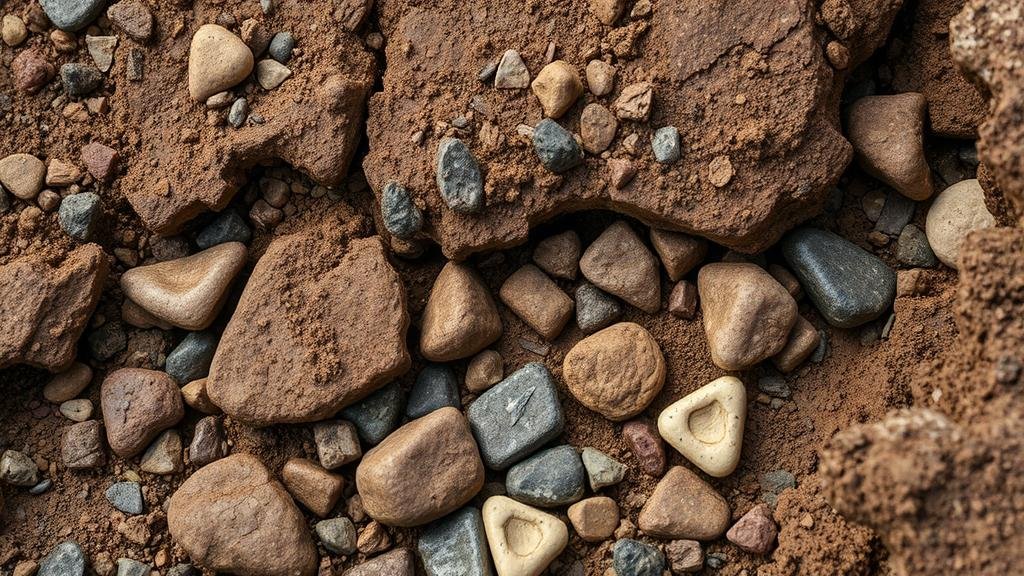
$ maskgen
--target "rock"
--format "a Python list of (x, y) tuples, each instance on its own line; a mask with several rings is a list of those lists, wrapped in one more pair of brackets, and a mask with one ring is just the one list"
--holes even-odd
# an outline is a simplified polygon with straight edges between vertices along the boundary
[(232, 104), (228, 114), (228, 121), (234, 128), (240, 128), (244, 125), (249, 113), (248, 102), (246, 98), (237, 98)]
[(491, 576), (490, 557), (483, 522), (480, 511), (472, 507), (465, 507), (426, 527), (420, 535), (418, 543), (418, 552), (428, 576)]
[(57, 404), (76, 398), (91, 382), (93, 374), (92, 369), (87, 365), (80, 362), (75, 362), (66, 370), (53, 376), (43, 389), (43, 396), (49, 402)]
[(38, 570), (39, 566), (37, 562), (29, 560), (17, 562), (14, 568), (12, 576), (35, 576)]
[(86, 335), (86, 341), (90, 354), (93, 359), (101, 362), (109, 360), (127, 347), (127, 336), (121, 323), (117, 322), (108, 322)]
[(6, 190), (18, 198), (27, 201), (33, 200), (43, 188), (46, 174), (46, 166), (41, 160), (29, 154), (17, 153), (4, 157), (0, 162), (0, 182)]
[(697, 288), (693, 283), (686, 281), (680, 281), (674, 287), (670, 295), (667, 310), (673, 315), (680, 318), (688, 319), (692, 319), (696, 313), (698, 298), (698, 292)]
[(676, 539), (680, 538), (707, 541), (716, 539), (726, 532), (730, 519), (730, 509), (724, 498), (696, 474), (681, 466), (672, 467), (657, 485), (638, 516), (637, 526), (646, 534), (657, 538)]
[(446, 515), (469, 501), (483, 486), (484, 472), (478, 449), (465, 419), (456, 408), (445, 407), (411, 422), (398, 429), (377, 446), (365, 454), (356, 471), (357, 490), (367, 513), (377, 521), (393, 526), (408, 527), (421, 525)]
[(649, 118), (653, 97), (653, 89), (651, 83), (642, 82), (625, 86), (613, 105), (613, 110), (619, 119), (643, 122)]
[(425, 359), (437, 362), (445, 362), (468, 357), (487, 347), (501, 336), (502, 330), (501, 320), (490, 292), (476, 272), (467, 265), (448, 262), (435, 280), (423, 312), (421, 327), (420, 350)]
[(767, 554), (773, 546), (777, 533), (777, 529), (767, 505), (759, 504), (750, 510), (726, 532), (727, 539), (745, 552), (761, 555)]
[(589, 5), (591, 11), (601, 23), (611, 27), (622, 14), (625, 8), (626, 0), (590, 0)]
[(651, 142), (655, 158), (659, 163), (666, 164), (672, 164), (680, 160), (682, 154), (680, 136), (677, 128), (673, 126), (665, 126), (655, 131), (652, 137)]
[(906, 266), (932, 268), (936, 267), (939, 262), (929, 243), (925, 232), (913, 224), (908, 224), (901, 232), (898, 238), (896, 256), (898, 261)]
[(329, 470), (335, 469), (361, 458), (362, 452), (355, 425), (343, 420), (330, 420), (315, 424), (313, 428), (318, 457), (321, 466)]
[(607, 497), (599, 496), (585, 499), (570, 506), (567, 513), (569, 519), (573, 527), (582, 539), (587, 542), (598, 542), (610, 538), (619, 524), (619, 511), (615, 501)]
[[(84, 552), (78, 544), (72, 541), (65, 541), (54, 547), (39, 563), (39, 569), (35, 576), (84, 576), (87, 562)], [(56, 0), (44, 0), (43, 5), (49, 4)]]
[(332, 474), (313, 461), (303, 458), (291, 458), (285, 464), (281, 471), (281, 478), (286, 488), (294, 498), (316, 515), (322, 518), (327, 517), (341, 497), (344, 486), (344, 480), (340, 475)]
[(785, 347), (788, 336), (798, 316), (796, 302), (786, 289), (761, 267), (747, 263), (713, 263), (703, 266), (698, 275), (698, 288), (705, 331), (713, 362), (724, 370), (743, 370), (777, 354)]
[(540, 102), (546, 116), (553, 118), (559, 118), (570, 108), (574, 105), (577, 99), (582, 95), (583, 85), (574, 67), (562, 60), (556, 60), (546, 65), (538, 74), (531, 84), (532, 90)]
[(413, 386), (410, 391), (406, 406), (406, 416), (411, 419), (422, 417), (440, 408), (447, 407), (461, 408), (461, 403), (457, 379), (451, 368), (445, 365), (433, 364), (428, 364), (419, 373)]
[(467, 409), (468, 420), (478, 443), (483, 460), (490, 469), (503, 470), (530, 455), (543, 445), (560, 435), (564, 426), (564, 418), (552, 375), (543, 364), (530, 362), (481, 395)]
[(572, 446), (562, 445), (542, 451), (510, 467), (506, 477), (506, 487), (508, 496), (529, 505), (549, 508), (567, 505), (580, 500), (584, 493), (585, 471), (579, 455)]
[(144, 472), (160, 475), (173, 475), (182, 472), (184, 467), (182, 457), (182, 442), (180, 434), (175, 429), (169, 429), (160, 434), (147, 449), (141, 458), (140, 469)]
[(623, 436), (640, 465), (641, 470), (646, 474), (653, 477), (661, 476), (666, 464), (666, 457), (662, 441), (653, 425), (646, 421), (634, 420), (625, 423), (622, 428)]
[(339, 517), (316, 522), (314, 529), (325, 549), (334, 554), (341, 555), (351, 555), (356, 552), (357, 534), (352, 521), (344, 517)]
[(732, 473), (739, 461), (746, 415), (746, 392), (742, 382), (734, 377), (724, 375), (672, 404), (661, 413), (658, 419), (658, 429), (662, 437), (685, 457), (711, 476), (723, 477)]
[(191, 332), (166, 357), (165, 370), (177, 383), (188, 383), (206, 377), (217, 346), (217, 339), (215, 335), (209, 332)]
[(257, 458), (247, 454), (238, 454), (217, 461), (198, 470), (181, 485), (170, 499), (167, 511), (167, 524), (172, 538), (195, 562), (208, 569), (232, 573), (262, 574), (269, 576), (312, 576), (317, 570), (317, 553), (302, 515), (284, 489)]
[(232, 210), (226, 210), (221, 213), (209, 224), (200, 231), (196, 238), (196, 243), (202, 251), (221, 244), (235, 242), (246, 244), (251, 238), (251, 230), (242, 217)]
[(2, 24), (2, 38), (4, 43), (10, 47), (15, 47), (24, 42), (28, 35), (28, 31), (23, 21), (19, 17), (12, 14), (8, 14), (3, 17)]
[(546, 169), (557, 174), (564, 173), (582, 163), (584, 158), (584, 153), (571, 133), (550, 118), (546, 118), (538, 123), (533, 130), (532, 140), (536, 153), (542, 164)]
[(102, 425), (96, 419), (75, 424), (65, 429), (62, 439), (61, 450), (61, 456), (62, 462), (66, 468), (74, 470), (97, 468), (103, 466), (106, 460), (102, 442)]
[(622, 421), (633, 417), (642, 412), (661, 390), (664, 383), (666, 371), (664, 358), (656, 341), (644, 328), (634, 323), (622, 322), (602, 330), (580, 341), (566, 354), (563, 365), (563, 377), (569, 390), (580, 403), (614, 421)]
[(201, 378), (187, 384), (181, 389), (182, 397), (187, 405), (205, 414), (220, 414), (221, 410), (210, 400), (206, 388), (207, 378)]
[(392, 383), (375, 392), (359, 402), (344, 409), (340, 414), (346, 419), (352, 422), (361, 438), (369, 444), (374, 445), (379, 443), (397, 427), (402, 415), (402, 395), (400, 387), (396, 383)]
[(585, 73), (588, 87), (592, 94), (599, 97), (609, 94), (613, 90), (616, 71), (615, 67), (607, 63), (600, 60), (591, 60), (587, 65)]
[(377, 554), (386, 550), (391, 547), (391, 538), (383, 524), (376, 521), (371, 521), (360, 533), (357, 540), (357, 550), (366, 556)]
[(80, 63), (68, 63), (61, 66), (60, 71), (61, 80), (65, 91), (69, 96), (76, 97), (86, 96), (99, 88), (103, 82), (103, 75), (96, 67)]
[(5, 450), (0, 458), (0, 479), (7, 483), (15, 486), (28, 487), (33, 486), (39, 482), (39, 471), (33, 459), (22, 453), (12, 450)]
[(937, 196), (928, 212), (926, 220), (926, 229), (927, 239), (937, 258), (948, 267), (955, 269), (959, 268), (958, 260), (962, 241), (972, 231), (996, 226), (996, 221), (986, 206), (984, 191), (976, 179), (962, 181), (946, 189)]
[(608, 148), (614, 139), (618, 125), (616, 118), (609, 110), (599, 103), (590, 103), (584, 109), (580, 118), (580, 132), (583, 148), (588, 152), (595, 155), (599, 154)]
[(345, 572), (345, 576), (415, 576), (415, 565), (413, 554), (406, 548), (400, 548), (377, 557), (363, 562)]
[(585, 251), (579, 266), (584, 276), (599, 288), (622, 299), (646, 312), (653, 314), (660, 309), (660, 282), (656, 260), (629, 225), (623, 221), (618, 221), (606, 229)]
[(45, 182), (46, 186), (62, 187), (69, 186), (77, 182), (82, 177), (80, 172), (74, 165), (55, 158), (50, 160), (46, 173)]
[(291, 58), (295, 44), (295, 40), (293, 36), (290, 32), (285, 31), (275, 34), (271, 40), (267, 49), (268, 54), (275, 60), (286, 65)]
[(581, 459), (587, 473), (589, 484), (593, 492), (605, 487), (617, 484), (625, 478), (626, 466), (622, 463), (610, 457), (604, 453), (592, 447), (586, 447), (582, 450)]
[(483, 207), (485, 198), (482, 173), (476, 159), (466, 145), (458, 138), (443, 138), (438, 146), (436, 168), (436, 182), (442, 198), (447, 206), (455, 212), (464, 213), (478, 212)]
[(381, 217), (385, 227), (389, 233), (398, 238), (405, 239), (412, 238), (423, 226), (423, 216), (421, 211), (412, 201), (406, 189), (396, 182), (390, 182), (385, 185), (383, 193), (380, 198)]
[(874, 230), (891, 236), (898, 234), (913, 218), (917, 203), (896, 192), (890, 191), (887, 195), (884, 205), (875, 224)]
[(153, 315), (175, 326), (188, 330), (203, 330), (211, 324), (225, 302), (230, 285), (245, 264), (247, 251), (243, 244), (233, 242), (217, 245), (196, 254), (164, 262), (134, 268), (124, 273), (121, 278), (121, 287), (127, 297)]
[(607, 327), (621, 316), (622, 308), (618, 301), (613, 297), (607, 294), (588, 282), (583, 282), (576, 290), (576, 315), (577, 323), (582, 331), (586, 333), (592, 333)]
[(546, 238), (538, 243), (533, 252), (532, 257), (537, 266), (553, 277), (571, 280), (576, 279), (581, 251), (581, 246), (579, 237), (575, 231), (569, 230)]
[(190, 45), (188, 64), (188, 86), (191, 97), (198, 102), (202, 102), (214, 94), (231, 88), (240, 83), (253, 71), (254, 63), (253, 54), (243, 41), (226, 29), (216, 24), (205, 24), (196, 31)]
[(219, 418), (215, 416), (208, 416), (199, 420), (195, 427), (192, 441), (189, 448), (190, 461), (193, 465), (201, 467), (226, 457), (228, 453), (228, 447), (224, 435), (223, 427)]
[(665, 546), (664, 551), (667, 558), (668, 566), (673, 574), (690, 573), (698, 572), (704, 566), (704, 555), (700, 543), (694, 540), (674, 540)]
[(789, 335), (785, 347), (773, 357), (773, 362), (780, 371), (786, 373), (793, 371), (816, 350), (820, 342), (820, 334), (814, 326), (802, 316), (798, 316), (797, 320)]
[(895, 273), (881, 260), (834, 233), (814, 228), (800, 228), (788, 235), (782, 242), (783, 255), (809, 297), (827, 321), (833, 326), (847, 328), (859, 326), (877, 318), (891, 306), (895, 295)]
[(114, 51), (118, 40), (116, 36), (93, 36), (86, 34), (86, 47), (97, 68), (102, 72), (107, 73), (112, 68)]
[(185, 416), (179, 388), (166, 373), (136, 368), (122, 368), (108, 374), (103, 382), (101, 390), (101, 404), (108, 442), (112, 450), (119, 456), (127, 458), (142, 452), (160, 432), (178, 423)]
[(283, 64), (274, 59), (264, 59), (255, 64), (255, 74), (258, 82), (264, 90), (273, 90), (277, 88), (287, 79), (292, 75), (291, 70)]
[(500, 288), (499, 295), (504, 304), (546, 340), (555, 340), (573, 314), (573, 301), (540, 269), (530, 264), (526, 264), (507, 278)]
[(524, 89), (529, 87), (530, 83), (530, 76), (529, 71), (518, 52), (514, 50), (506, 50), (500, 60), (495, 74), (494, 87), (500, 89)]
[(59, 408), (60, 413), (67, 418), (76, 422), (82, 422), (91, 418), (93, 410), (93, 406), (91, 401), (87, 399), (73, 399), (62, 403)]
[(500, 576), (536, 576), (542, 573), (562, 551), (568, 543), (568, 530), (564, 523), (556, 517), (503, 496), (493, 496), (484, 503), (482, 511), (483, 523), (494, 564)]
[(706, 258), (708, 243), (703, 239), (694, 237), (686, 234), (653, 228), (649, 231), (651, 243), (654, 248), (671, 280), (678, 282), (699, 264)]
[(22, 92), (28, 94), (34, 94), (43, 88), (56, 74), (57, 70), (39, 50), (30, 48), (23, 50), (11, 61), (10, 68), (15, 86)]
[(85, 27), (101, 14), (106, 4), (106, 0), (41, 0), (40, 4), (50, 21), (58, 28), (65, 31), (73, 32)]
[(142, 493), (140, 485), (135, 482), (118, 482), (111, 485), (105, 492), (105, 497), (115, 509), (129, 515), (137, 515), (142, 514), (144, 510)]
[(119, 155), (117, 151), (98, 142), (91, 142), (81, 148), (81, 158), (89, 173), (97, 180), (102, 182), (109, 180), (112, 175), (116, 172), (119, 160)]
[(851, 105), (848, 112), (847, 135), (857, 154), (858, 162), (866, 171), (892, 186), (908, 198), (915, 200), (924, 200), (931, 196), (933, 189), (929, 167), (924, 155), (923, 145), (924, 119), (927, 100), (920, 93), (905, 93), (896, 95), (870, 96), (859, 99)]
[(653, 546), (631, 539), (622, 539), (617, 541), (612, 548), (614, 569), (617, 576), (661, 576), (665, 566), (665, 559), (661, 551)]
[(503, 370), (503, 361), (499, 352), (492, 350), (484, 350), (472, 358), (467, 365), (465, 379), (466, 388), (473, 393), (481, 393), (501, 381), (504, 375)]
[(134, 40), (144, 44), (151, 37), (153, 26), (153, 17), (145, 3), (140, 0), (120, 0), (107, 8), (106, 15), (113, 25)]
[(62, 229), (70, 236), (76, 240), (84, 242), (92, 240), (96, 235), (99, 229), (102, 212), (101, 198), (92, 192), (83, 192), (76, 194), (70, 195), (62, 199), (58, 213), (58, 221)]
[(147, 564), (128, 558), (120, 558), (117, 562), (117, 576), (149, 576), (152, 568)]

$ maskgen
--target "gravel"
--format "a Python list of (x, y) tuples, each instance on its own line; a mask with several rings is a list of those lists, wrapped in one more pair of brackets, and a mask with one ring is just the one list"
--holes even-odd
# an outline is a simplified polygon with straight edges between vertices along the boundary
[(677, 162), (681, 157), (681, 149), (680, 136), (677, 128), (673, 126), (666, 126), (656, 130), (652, 137), (651, 143), (655, 158), (659, 163), (666, 164), (671, 164)]
[(939, 261), (929, 243), (925, 232), (913, 224), (909, 224), (903, 228), (898, 238), (896, 256), (898, 261), (902, 264), (913, 267), (922, 267), (933, 268), (939, 265)]
[(81, 547), (73, 541), (66, 541), (59, 544), (46, 556), (40, 561), (37, 576), (83, 576), (86, 568), (86, 557)]
[(413, 419), (426, 415), (438, 409), (449, 406), (459, 408), (461, 407), (457, 378), (451, 368), (445, 365), (437, 364), (428, 364), (419, 373), (413, 386), (410, 391), (405, 411), (408, 418)]
[(342, 410), (341, 416), (355, 425), (361, 439), (371, 445), (378, 444), (397, 427), (402, 415), (402, 395), (401, 390), (397, 383), (391, 383), (363, 399), (363, 400)]
[(389, 182), (385, 185), (380, 201), (381, 214), (384, 225), (390, 234), (401, 239), (407, 239), (419, 232), (423, 224), (423, 217), (422, 213), (412, 200), (406, 189), (396, 182)]
[(85, 192), (65, 197), (61, 202), (58, 212), (58, 221), (60, 226), (68, 235), (77, 240), (84, 242), (90, 241), (95, 235), (99, 227), (102, 210), (101, 199), (96, 193)]
[(592, 333), (611, 325), (622, 315), (622, 307), (618, 300), (613, 296), (604, 292), (589, 282), (584, 282), (578, 286), (575, 293), (576, 299), (576, 316), (577, 324), (584, 333)]
[(317, 522), (314, 528), (317, 535), (325, 549), (335, 554), (342, 555), (350, 555), (356, 552), (357, 546), (357, 537), (356, 530), (351, 520), (344, 517), (338, 517)]
[(0, 479), (7, 483), (15, 486), (28, 487), (35, 486), (39, 481), (39, 470), (32, 458), (20, 452), (12, 450), (5, 450), (0, 458)]
[(587, 474), (591, 489), (596, 492), (602, 488), (616, 484), (623, 480), (626, 472), (626, 466), (596, 448), (586, 447), (582, 450), (581, 459)]
[(81, 63), (68, 63), (61, 66), (60, 71), (60, 76), (65, 91), (69, 96), (78, 97), (88, 95), (97, 89), (102, 85), (104, 76), (101, 71), (94, 66)]
[(563, 173), (582, 163), (584, 156), (583, 150), (576, 141), (572, 134), (552, 119), (544, 119), (536, 125), (533, 131), (533, 142), (535, 150), (543, 166), (550, 171), (556, 173)]
[(133, 515), (138, 515), (143, 513), (144, 509), (143, 499), (140, 485), (135, 482), (117, 482), (109, 487), (105, 492), (105, 496), (110, 503), (118, 510), (126, 514)]
[(636, 540), (628, 539), (623, 539), (616, 542), (612, 549), (614, 570), (617, 576), (661, 576), (665, 568), (665, 558), (661, 551), (652, 546)]
[(275, 34), (271, 41), (267, 50), (268, 54), (275, 60), (283, 64), (287, 64), (291, 57), (295, 44), (295, 40), (293, 36), (290, 32), (285, 31)]
[(121, 558), (117, 560), (117, 576), (149, 576), (151, 569), (149, 565), (130, 558)]
[(200, 249), (204, 250), (213, 246), (229, 242), (235, 242), (248, 243), (252, 234), (250, 228), (239, 214), (232, 210), (227, 210), (219, 215), (199, 232), (196, 242)]
[(192, 332), (187, 335), (176, 348), (167, 355), (165, 366), (165, 372), (173, 378), (180, 386), (207, 376), (218, 342), (216, 335), (208, 332)]
[(506, 479), (506, 488), (509, 496), (519, 501), (533, 506), (546, 507), (564, 506), (579, 501), (584, 495), (586, 474), (580, 456), (572, 446), (562, 445), (542, 451), (511, 467), (508, 471)]
[(86, 26), (100, 15), (107, 4), (107, 0), (40, 0), (40, 4), (54, 26), (66, 31), (76, 31)]
[(420, 535), (418, 546), (418, 552), (428, 576), (491, 576), (490, 556), (480, 511), (472, 507), (465, 507), (450, 514), (446, 517), (427, 526)]
[(478, 163), (467, 146), (458, 138), (445, 138), (439, 143), (436, 166), (436, 179), (443, 201), (454, 211), (462, 213), (471, 213), (480, 210), (483, 206), (484, 200), (483, 179)]

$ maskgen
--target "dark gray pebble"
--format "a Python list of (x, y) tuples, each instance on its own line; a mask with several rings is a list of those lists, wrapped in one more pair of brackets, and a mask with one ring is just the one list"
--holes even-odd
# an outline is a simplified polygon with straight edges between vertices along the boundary
[(582, 163), (584, 158), (583, 151), (571, 133), (552, 119), (544, 119), (535, 126), (533, 133), (533, 143), (537, 154), (543, 166), (550, 171), (556, 173), (563, 173)]
[(584, 496), (586, 473), (580, 456), (572, 446), (562, 445), (542, 451), (509, 468), (506, 479), (506, 488), (509, 496), (519, 501), (533, 506), (548, 507), (564, 506), (578, 501)]

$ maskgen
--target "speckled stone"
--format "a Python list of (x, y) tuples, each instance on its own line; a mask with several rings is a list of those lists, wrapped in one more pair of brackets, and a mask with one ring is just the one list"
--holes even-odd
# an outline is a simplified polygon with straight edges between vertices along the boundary
[(582, 163), (584, 156), (583, 151), (570, 132), (551, 119), (544, 119), (535, 126), (533, 133), (533, 142), (535, 150), (543, 166), (550, 171), (556, 173), (563, 173)]
[(354, 424), (361, 439), (372, 445), (378, 444), (391, 432), (397, 427), (402, 415), (402, 395), (401, 390), (397, 383), (392, 383), (378, 390), (357, 403), (343, 409), (341, 413), (342, 417)]
[(413, 386), (410, 391), (406, 406), (406, 416), (412, 419), (421, 417), (440, 408), (448, 406), (461, 408), (457, 377), (449, 366), (438, 364), (428, 364), (419, 373)]
[(477, 161), (470, 150), (461, 140), (454, 138), (443, 138), (437, 150), (436, 180), (442, 198), (448, 207), (457, 212), (464, 213), (476, 212), (483, 207), (484, 199), (483, 178)]
[(520, 462), (509, 469), (506, 478), (507, 495), (526, 504), (542, 507), (552, 507), (568, 505), (581, 499), (584, 495), (586, 474), (580, 456), (572, 446), (562, 445), (542, 451)]
[(480, 511), (472, 507), (464, 507), (450, 514), (446, 517), (427, 526), (421, 534), (418, 544), (418, 552), (428, 576), (491, 576), (490, 555), (481, 517)]

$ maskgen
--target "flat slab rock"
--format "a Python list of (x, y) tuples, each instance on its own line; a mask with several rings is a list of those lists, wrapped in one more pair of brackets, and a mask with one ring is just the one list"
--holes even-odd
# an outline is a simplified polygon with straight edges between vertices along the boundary
[[(786, 229), (820, 211), (828, 190), (849, 162), (852, 150), (839, 131), (838, 97), (844, 75), (830, 68), (819, 42), (824, 33), (815, 22), (814, 4), (795, 0), (767, 3), (753, 1), (677, 2), (659, 6), (654, 13), (611, 28), (601, 26), (585, 0), (573, 0), (539, 10), (483, 10), (475, 3), (441, 0), (425, 8), (397, 0), (383, 0), (377, 4), (381, 28), (388, 40), (383, 89), (371, 96), (368, 126), (370, 151), (363, 165), (372, 189), (379, 194), (387, 181), (399, 181), (424, 211), (426, 229), (450, 259), (461, 260), (473, 253), (525, 242), (530, 227), (559, 213), (588, 209), (610, 209), (632, 215), (663, 228), (695, 233), (735, 249), (754, 252), (773, 244)], [(557, 122), (577, 134), (583, 106), (594, 101), (609, 107), (627, 86), (652, 81), (655, 101), (649, 122), (624, 122), (608, 150), (613, 159), (631, 158), (622, 141), (637, 134), (634, 180), (619, 190), (609, 184), (607, 161), (589, 154), (582, 165), (558, 176), (543, 168), (528, 138), (516, 133), (518, 124), (536, 125), (542, 117), (542, 107), (529, 90), (501, 90), (478, 80), (477, 72), (496, 61), (507, 48), (519, 50), (533, 78), (543, 68), (548, 41), (557, 40), (558, 56), (583, 75), (592, 47), (605, 45), (605, 55), (621, 62), (613, 91), (600, 99), (587, 92)], [(453, 134), (465, 141), (484, 173), (485, 206), (477, 213), (455, 213), (442, 200), (435, 181), (434, 159), (439, 140)], [(857, 2), (831, 24), (843, 31), (853, 68), (882, 41), (900, 2)], [(668, 168), (656, 162), (649, 143), (655, 128), (673, 124), (683, 136), (683, 158)], [(458, 118), (471, 109), (482, 110), (465, 130), (437, 131), (435, 120)], [(557, 30), (563, 37), (522, 34), (522, 30)], [(410, 135), (422, 131), (424, 138), (414, 142)]]
[(87, 244), (72, 251), (60, 262), (50, 262), (36, 256), (26, 256), (0, 266), (0, 368), (16, 364), (25, 364), (58, 372), (70, 367), (75, 358), (78, 341), (96, 306), (109, 269), (109, 261), (99, 245)]
[(275, 238), (257, 265), (221, 338), (206, 384), (210, 399), (231, 417), (256, 425), (320, 421), (331, 416), (344, 407), (359, 400), (408, 370), (411, 362), (406, 345), (406, 333), (409, 322), (405, 288), (388, 259), (379, 237), (342, 241), (329, 224), (309, 232)]

